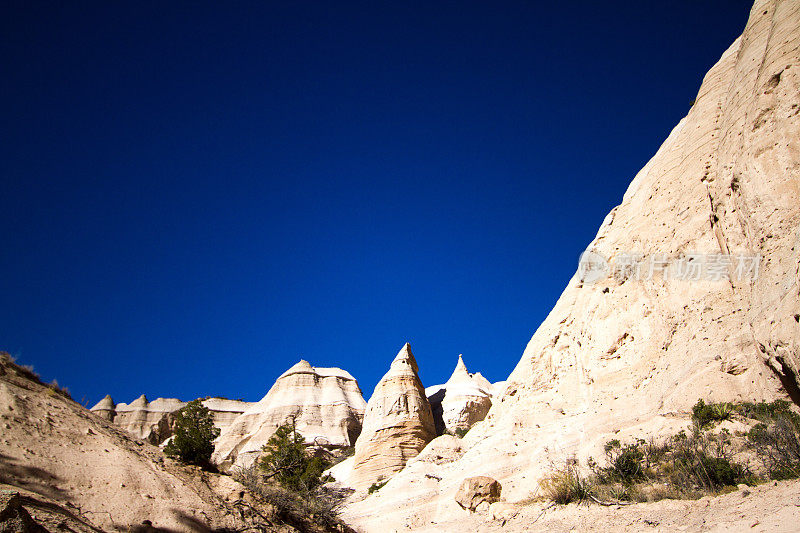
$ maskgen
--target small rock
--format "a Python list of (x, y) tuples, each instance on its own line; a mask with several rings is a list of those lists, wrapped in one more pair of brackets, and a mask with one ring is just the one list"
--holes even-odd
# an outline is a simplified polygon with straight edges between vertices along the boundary
[(745, 484), (738, 484), (737, 487), (744, 497), (749, 496), (751, 493), (749, 486)]
[(476, 476), (464, 480), (458, 490), (455, 497), (456, 502), (464, 509), (475, 511), (480, 504), (484, 502), (488, 504), (495, 502), (499, 500), (502, 488), (501, 484), (496, 480), (487, 476)]

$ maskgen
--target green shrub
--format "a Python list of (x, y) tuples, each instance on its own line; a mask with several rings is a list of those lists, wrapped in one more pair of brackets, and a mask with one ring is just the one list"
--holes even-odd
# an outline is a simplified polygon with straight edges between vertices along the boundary
[(591, 491), (591, 486), (588, 480), (580, 475), (577, 465), (568, 463), (562, 468), (552, 473), (548, 476), (541, 480), (539, 484), (543, 494), (547, 499), (559, 504), (565, 504), (582, 501), (590, 497)]
[(388, 482), (390, 480), (383, 480), (385, 481), (378, 480), (378, 481), (372, 484), (368, 489), (368, 494), (372, 494), (377, 491), (384, 487)]
[(644, 442), (640, 440), (635, 443), (622, 446), (619, 440), (615, 439), (607, 443), (604, 448), (609, 466), (604, 468), (595, 468), (595, 472), (598, 476), (601, 482), (608, 483), (618, 482), (627, 485), (629, 485), (643, 477), (643, 463), (645, 455), (641, 448)]
[(307, 493), (311, 491), (327, 480), (327, 476), (324, 480), (322, 474), (329, 464), (326, 460), (319, 457), (311, 457), (307, 454), (304, 438), (298, 433), (292, 425), (287, 424), (278, 428), (262, 449), (263, 453), (259, 460), (259, 466), (268, 476), (287, 489), (298, 492)]
[(164, 453), (185, 463), (197, 465), (207, 468), (211, 466), (210, 459), (214, 449), (213, 440), (220, 434), (220, 430), (213, 425), (213, 418), (209, 409), (202, 405), (201, 400), (193, 400), (175, 413), (174, 432), (171, 440), (164, 449)]
[[(342, 493), (322, 491), (320, 487), (314, 491), (303, 494), (290, 490), (267, 479), (262, 469), (255, 465), (248, 467), (241, 467), (233, 469), (231, 473), (232, 477), (241, 484), (254, 496), (259, 500), (269, 503), (274, 509), (275, 515), (282, 521), (294, 526), (293, 530), (302, 531), (318, 531), (320, 528), (310, 528), (307, 523), (310, 519), (315, 524), (324, 526), (324, 531), (347, 531), (338, 516), (338, 511), (346, 496)], [(270, 527), (256, 528), (256, 531), (272, 531), (272, 524), (266, 524)]]
[(734, 411), (733, 405), (729, 403), (706, 404), (701, 398), (693, 407), (692, 418), (698, 428), (703, 429), (711, 426), (715, 422), (726, 420), (730, 419)]
[(453, 432), (455, 436), (459, 438), (463, 438), (468, 432), (470, 428), (458, 428)]
[(748, 440), (756, 450), (759, 458), (771, 479), (791, 479), (800, 477), (800, 418), (796, 413), (789, 411), (787, 406), (784, 410), (783, 407), (772, 410), (770, 419), (764, 417), (764, 421), (754, 426), (748, 433)]

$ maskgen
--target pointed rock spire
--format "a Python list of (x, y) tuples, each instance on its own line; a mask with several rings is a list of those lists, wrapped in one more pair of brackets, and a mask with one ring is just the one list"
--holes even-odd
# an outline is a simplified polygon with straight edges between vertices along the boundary
[(457, 364), (452, 374), (447, 383), (453, 383), (466, 381), (470, 381), (471, 377), (463, 360), (463, 355), (459, 353)]
[(431, 400), (438, 432), (464, 430), (468, 429), (478, 421), (483, 420), (491, 407), (491, 385), (480, 373), (470, 374), (463, 360), (463, 356), (459, 355), (457, 364), (452, 374), (448, 380), (442, 387), (442, 392), (438, 396), (435, 403), (433, 397)]
[(107, 395), (94, 406), (90, 410), (94, 411), (101, 410), (114, 410), (116, 406), (111, 396), (107, 394)]
[(142, 408), (146, 407), (149, 403), (149, 402), (145, 395), (143, 394), (135, 400), (130, 404), (129, 403), (129, 407), (134, 408)]
[(385, 479), (403, 468), (407, 461), (417, 455), (436, 435), (431, 407), (418, 375), (418, 366), (407, 342), (392, 362), (388, 371), (377, 385), (367, 405), (362, 432), (357, 441), (350, 482), (355, 489), (365, 489), (378, 480)]
[(401, 368), (407, 364), (416, 375), (419, 372), (418, 365), (414, 356), (410, 348), (410, 344), (406, 342), (390, 365), (393, 367)]

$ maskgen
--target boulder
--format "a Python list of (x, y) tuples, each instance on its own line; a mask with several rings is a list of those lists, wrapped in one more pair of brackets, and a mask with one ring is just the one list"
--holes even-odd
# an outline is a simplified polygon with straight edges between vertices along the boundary
[(365, 411), (363, 430), (357, 442), (350, 482), (355, 489), (362, 489), (401, 470), (408, 460), (417, 456), (420, 452), (436, 435), (432, 411), (418, 374), (418, 365), (407, 342), (392, 362), (389, 370), (378, 383)]
[(490, 504), (499, 500), (502, 488), (501, 484), (493, 478), (486, 476), (474, 476), (466, 479), (462, 482), (457, 491), (455, 497), (456, 502), (464, 509), (474, 511), (483, 503)]

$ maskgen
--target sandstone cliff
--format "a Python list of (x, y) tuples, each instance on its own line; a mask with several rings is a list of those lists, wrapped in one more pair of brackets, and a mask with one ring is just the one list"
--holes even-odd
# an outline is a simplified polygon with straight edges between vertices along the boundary
[(312, 367), (308, 362), (302, 360), (280, 376), (264, 398), (251, 406), (239, 416), (224, 430), (216, 441), (213, 459), (221, 468), (227, 469), (234, 465), (245, 466), (252, 464), (260, 453), (262, 447), (278, 427), (294, 419), (298, 432), (304, 436), (307, 442), (327, 447), (344, 447), (353, 445), (361, 431), (361, 422), (366, 404), (356, 381), (349, 373), (341, 369)]
[[(790, 395), (796, 400), (800, 351), (800, 3), (788, 0), (757, 0), (744, 31), (704, 78), (693, 107), (634, 179), (619, 205), (609, 213), (588, 249), (596, 252), (595, 270), (574, 275), (550, 314), (532, 337), (501, 398), (465, 438), (462, 450), (443, 461), (413, 461), (375, 496), (349, 507), (346, 515), (366, 530), (377, 531), (389, 524), (419, 529), (463, 513), (452, 500), (459, 483), (468, 476), (487, 474), (502, 481), (504, 497), (512, 501), (532, 495), (549, 464), (573, 454), (601, 456), (601, 444), (613, 437), (646, 436), (672, 430), (698, 398), (717, 400), (769, 400)], [(736, 255), (761, 256), (757, 275), (740, 276)], [(397, 510), (415, 508), (414, 524)], [(671, 265), (665, 277), (659, 265)]]
[(375, 390), (366, 407), (363, 430), (357, 442), (349, 481), (354, 488), (363, 489), (375, 482), (388, 477), (403, 468), (407, 461), (417, 455), (435, 436), (435, 428), (431, 408), (418, 375), (418, 366), (407, 342), (392, 362), (389, 370), (376, 386)]
[[(175, 398), (158, 398), (151, 402), (143, 395), (129, 404), (123, 403), (115, 404), (112, 397), (108, 395), (90, 409), (91, 411), (121, 427), (135, 436), (146, 440), (154, 444), (160, 444), (172, 435), (173, 414), (187, 404)], [(201, 403), (210, 410), (214, 420), (214, 425), (221, 430), (225, 429), (253, 403), (219, 398), (205, 398)]]

